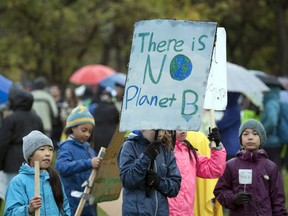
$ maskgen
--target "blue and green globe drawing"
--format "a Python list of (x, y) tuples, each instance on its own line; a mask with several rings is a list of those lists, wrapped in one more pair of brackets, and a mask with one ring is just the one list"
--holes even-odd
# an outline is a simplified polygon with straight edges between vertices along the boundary
[(192, 63), (188, 57), (184, 55), (180, 54), (181, 55), (176, 55), (172, 60), (170, 64), (170, 76), (175, 80), (181, 81), (185, 79), (191, 74), (193, 66)]

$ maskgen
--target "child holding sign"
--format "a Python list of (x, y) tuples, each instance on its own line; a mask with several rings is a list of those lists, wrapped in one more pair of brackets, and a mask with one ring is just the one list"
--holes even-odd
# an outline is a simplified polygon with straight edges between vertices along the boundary
[[(187, 139), (187, 131), (181, 130), (176, 130), (176, 144), (174, 150), (177, 164), (180, 171), (182, 177), (181, 186), (180, 190), (176, 198), (168, 198), (169, 208), (169, 216), (185, 215), (194, 216), (194, 204), (196, 188), (196, 177), (205, 178), (216, 178), (220, 177), (223, 173), (225, 168), (226, 162), (226, 151), (221, 142), (220, 141), (220, 136), (218, 128), (213, 128), (209, 134), (208, 139), (201, 133), (195, 132), (193, 137), (189, 137), (194, 139), (191, 144)], [(197, 150), (193, 146), (193, 142), (201, 142), (201, 144), (205, 145), (211, 141), (215, 141), (217, 147), (211, 147), (211, 157), (207, 157), (199, 154)], [(205, 193), (203, 191), (199, 193)]]
[[(27, 163), (23, 163), (19, 170), (19, 174), (14, 177), (10, 182), (6, 194), (6, 203), (4, 213), (4, 215), (34, 215), (36, 210), (40, 208), (40, 215), (70, 215), (70, 210), (68, 201), (58, 174), (50, 165), (52, 161), (53, 153), (53, 145), (52, 140), (39, 131), (35, 130), (23, 137), (23, 155)], [(39, 161), (40, 167), (40, 197), (34, 195), (34, 175), (35, 171), (34, 167), (35, 161)]]
[(129, 134), (120, 151), (118, 157), (118, 163), (120, 174), (120, 178), (123, 185), (123, 194), (122, 215), (168, 215), (169, 211), (167, 197), (173, 197), (177, 196), (180, 186), (181, 178), (174, 155), (169, 146), (173, 146), (171, 136), (170, 139), (167, 132), (165, 137), (164, 135), (165, 131), (161, 130), (136, 130)]
[(227, 162), (223, 176), (219, 178), (214, 190), (215, 196), (224, 207), (230, 210), (230, 215), (247, 215), (252, 216), (256, 215), (275, 216), (287, 216), (288, 214), (285, 208), (285, 196), (282, 177), (275, 163), (268, 159), (266, 152), (261, 147), (266, 141), (266, 132), (263, 126), (258, 120), (250, 119), (241, 124), (239, 131), (239, 138), (243, 149), (237, 153), (236, 157), (228, 161)]
[[(95, 122), (93, 117), (90, 113), (84, 106), (80, 105), (72, 110), (66, 121), (66, 132), (68, 136), (67, 140), (59, 144), (59, 146), (57, 159), (55, 165), (56, 170), (58, 170), (64, 185), (67, 196), (68, 197), (71, 210), (71, 215), (74, 215), (76, 211), (80, 201), (80, 197), (73, 197), (71, 194), (72, 191), (76, 191), (83, 192), (85, 188), (81, 186), (85, 181), (89, 179), (92, 169), (97, 169), (99, 166), (102, 158), (96, 157), (96, 153), (89, 143)], [(86, 203), (83, 208), (82, 215), (88, 215), (93, 216), (97, 215), (97, 205), (95, 204), (89, 205), (89, 203)]]

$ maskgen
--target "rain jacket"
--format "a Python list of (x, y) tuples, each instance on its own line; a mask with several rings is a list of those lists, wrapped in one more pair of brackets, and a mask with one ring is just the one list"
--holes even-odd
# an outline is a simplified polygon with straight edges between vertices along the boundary
[(47, 132), (51, 132), (52, 128), (52, 122), (54, 118), (57, 118), (58, 114), (58, 110), (57, 105), (54, 99), (51, 94), (42, 89), (32, 90), (31, 92), (34, 98), (33, 108), (38, 115), (39, 115), (42, 120), (44, 126), (44, 130)]
[(13, 113), (6, 117), (3, 121), (2, 125), (0, 129), (0, 169), (7, 173), (17, 173), (21, 164), (25, 161), (23, 156), (22, 145), (22, 138), (28, 134), (33, 130), (38, 130), (44, 132), (43, 124), (39, 116), (33, 111), (31, 111), (33, 102), (33, 97), (30, 93), (23, 90), (14, 90), (9, 97), (10, 105)]
[[(72, 197), (71, 194), (72, 191), (76, 191), (83, 192), (85, 187), (80, 186), (87, 180), (88, 180), (92, 170), (91, 158), (96, 157), (96, 153), (90, 146), (88, 142), (83, 144), (76, 140), (70, 135), (67, 140), (59, 144), (58, 154), (57, 159), (55, 164), (55, 168), (59, 173), (65, 189), (67, 197), (68, 197), (71, 210), (71, 215), (74, 215), (77, 209), (80, 199), (81, 198)], [(96, 204), (92, 205), (86, 203), (84, 207), (81, 216), (88, 215), (90, 216), (97, 215), (97, 209)]]
[(265, 93), (264, 96), (263, 101), (264, 109), (262, 113), (261, 123), (262, 123), (266, 131), (267, 140), (265, 144), (262, 146), (265, 148), (270, 148), (281, 147), (282, 143), (280, 141), (278, 134), (277, 127), (279, 123), (280, 115), (280, 97), (279, 92), (281, 91), (277, 88), (271, 88), (271, 90), (270, 91)]
[[(206, 178), (204, 179), (200, 177), (196, 177), (196, 190), (194, 204), (194, 216), (223, 216), (223, 210), (221, 205), (215, 198), (213, 191), (218, 180), (218, 178), (208, 179)], [(211, 156), (211, 150), (209, 146), (210, 142), (207, 137), (203, 132), (189, 131), (188, 130), (186, 139), (197, 149), (200, 155), (204, 155), (210, 158)], [(226, 161), (225, 164), (226, 167)]]
[(175, 147), (175, 153), (176, 161), (182, 177), (181, 186), (180, 190), (176, 198), (168, 198), (169, 206), (169, 216), (180, 216), (184, 215), (187, 216), (194, 216), (194, 205), (196, 186), (196, 177), (207, 178), (216, 178), (220, 177), (223, 173), (225, 168), (226, 162), (226, 152), (222, 145), (220, 150), (211, 150), (211, 158), (206, 157), (201, 155), (196, 151), (197, 157), (197, 162), (192, 152), (190, 152), (191, 156), (191, 160), (190, 158), (187, 146), (187, 144), (183, 142), (177, 140)]
[[(19, 174), (12, 179), (9, 184), (6, 194), (5, 202), (6, 202), (4, 213), (4, 216), (9, 216), (16, 215), (27, 216), (29, 215), (28, 211), (30, 200), (34, 195), (34, 167), (30, 167), (28, 164), (23, 163), (19, 170)], [(49, 173), (45, 170), (41, 170), (40, 175), (40, 195), (42, 198), (42, 205), (40, 209), (40, 216), (56, 216), (63, 215), (67, 216), (70, 215), (70, 210), (68, 200), (63, 189), (64, 200), (63, 205), (63, 209), (61, 213), (60, 213), (54, 198), (51, 186), (50, 187), (49, 177), (50, 179)]]
[[(262, 148), (254, 153), (242, 150), (237, 153), (236, 157), (227, 162), (223, 176), (219, 178), (214, 190), (215, 196), (224, 207), (230, 210), (229, 216), (288, 216), (287, 212), (285, 209), (285, 196), (282, 177), (275, 163), (269, 160), (266, 153)], [(235, 206), (232, 201), (232, 198), (236, 193), (244, 191), (244, 184), (239, 184), (239, 169), (252, 169), (252, 184), (246, 184), (246, 191), (252, 194), (252, 200), (248, 203), (241, 206)]]
[(147, 188), (145, 184), (145, 178), (146, 172), (150, 169), (151, 161), (150, 157), (143, 153), (150, 142), (142, 136), (130, 133), (127, 139), (124, 143), (118, 155), (118, 163), (120, 174), (120, 178), (123, 185), (123, 194), (122, 215), (129, 216), (141, 215), (142, 216), (168, 216), (169, 212), (167, 197), (176, 197), (180, 188), (181, 178), (174, 155), (166, 146), (162, 145), (160, 153), (154, 161), (153, 169), (161, 179), (159, 185), (155, 190), (151, 190), (150, 193), (146, 194)]

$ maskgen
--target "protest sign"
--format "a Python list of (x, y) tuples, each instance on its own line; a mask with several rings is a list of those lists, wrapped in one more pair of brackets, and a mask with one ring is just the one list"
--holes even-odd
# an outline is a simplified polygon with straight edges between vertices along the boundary
[(205, 96), (204, 107), (206, 109), (221, 110), (225, 110), (227, 103), (227, 68), (226, 45), (226, 32), (224, 28), (218, 26), (217, 30), (216, 43), (213, 52), (211, 67), (210, 72), (208, 79), (207, 87)]
[(250, 169), (239, 169), (239, 184), (252, 184), (252, 170)]
[(134, 30), (131, 52), (122, 108), (119, 131), (130, 131), (136, 129), (160, 129), (173, 130), (177, 129), (190, 130), (198, 130), (200, 127), (206, 88), (211, 62), (212, 55), (215, 39), (217, 23), (211, 22), (201, 22), (182, 20), (166, 20), (145, 20), (136, 22)]
[(94, 196), (95, 199), (94, 202), (98, 203), (106, 201), (110, 201), (118, 199), (122, 188), (122, 184), (119, 175), (119, 171), (118, 167), (117, 160), (118, 153), (124, 141), (124, 133), (120, 133), (117, 128), (107, 149), (102, 161), (99, 169), (98, 169), (94, 184), (90, 194)]

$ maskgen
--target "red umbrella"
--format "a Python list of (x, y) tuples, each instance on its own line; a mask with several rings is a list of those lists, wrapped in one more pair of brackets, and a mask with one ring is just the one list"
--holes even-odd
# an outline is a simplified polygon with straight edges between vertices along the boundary
[(69, 79), (69, 81), (75, 84), (79, 84), (96, 85), (105, 78), (117, 72), (113, 70), (113, 69), (107, 66), (99, 64), (94, 64), (96, 65), (90, 65), (84, 66), (79, 69), (72, 74)]

